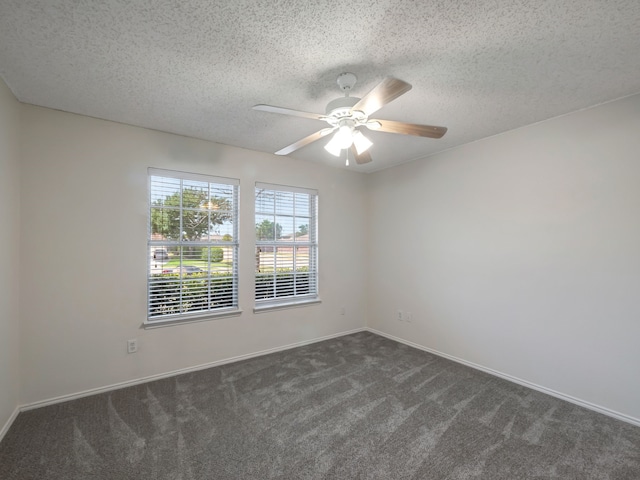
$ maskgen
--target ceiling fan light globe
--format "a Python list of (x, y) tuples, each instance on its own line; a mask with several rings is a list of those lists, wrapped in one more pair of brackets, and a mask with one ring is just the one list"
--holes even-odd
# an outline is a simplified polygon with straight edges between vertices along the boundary
[(359, 131), (356, 131), (353, 136), (353, 143), (356, 149), (358, 155), (362, 154), (372, 146), (372, 142), (365, 136)]
[(347, 149), (352, 145), (353, 141), (353, 130), (351, 126), (343, 125), (338, 130), (334, 136), (341, 149)]
[(342, 149), (340, 145), (336, 139), (336, 135), (334, 135), (328, 143), (324, 147), (327, 152), (337, 157), (339, 157)]

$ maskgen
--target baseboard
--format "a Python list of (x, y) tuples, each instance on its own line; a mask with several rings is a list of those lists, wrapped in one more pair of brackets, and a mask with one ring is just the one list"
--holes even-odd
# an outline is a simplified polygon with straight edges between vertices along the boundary
[(532, 389), (614, 418), (640, 427), (640, 419), (618, 412), (548, 388), (483, 366), (389, 334), (369, 327), (365, 327), (264, 350), (194, 366), (123, 382), (31, 403), (17, 407), (0, 431), (0, 442), (21, 410), (26, 411), (42, 407), (115, 390), (205, 369), (279, 352), (364, 331), (370, 332), (400, 343), (407, 345), (450, 360), (506, 380)]
[(0, 430), (0, 442), (1, 442), (8, 431), (20, 412), (21, 411), (19, 406), (17, 406), (6, 422), (4, 426)]
[(175, 370), (160, 374), (153, 375), (96, 388), (44, 400), (22, 405), (16, 411), (26, 411), (98, 394), (104, 393), (119, 389), (137, 385), (192, 372), (271, 354), (335, 338), (360, 332), (366, 330), (366, 328), (360, 328), (352, 330), (316, 338), (246, 354), (228, 358), (191, 367)]
[(566, 401), (596, 412), (606, 415), (636, 426), (640, 426), (640, 419), (618, 412), (548, 388), (483, 366), (424, 346), (386, 333), (369, 327), (368, 326), (365, 330), (403, 344), (419, 349), (464, 365), (489, 374), (532, 389)]

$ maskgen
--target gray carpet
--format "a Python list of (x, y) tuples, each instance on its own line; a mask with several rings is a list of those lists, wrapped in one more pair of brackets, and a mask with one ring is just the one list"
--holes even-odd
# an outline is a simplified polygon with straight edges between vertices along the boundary
[(372, 334), (364, 332), (278, 353), (21, 413), (0, 445), (0, 479), (151, 479), (193, 480), (208, 479), (570, 479), (640, 480), (640, 428), (613, 419)]

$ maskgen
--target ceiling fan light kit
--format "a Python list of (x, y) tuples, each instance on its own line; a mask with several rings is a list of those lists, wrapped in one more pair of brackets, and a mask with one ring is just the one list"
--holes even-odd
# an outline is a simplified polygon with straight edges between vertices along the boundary
[(352, 73), (341, 73), (337, 78), (337, 84), (346, 95), (329, 102), (323, 115), (262, 104), (252, 107), (257, 110), (325, 121), (329, 126), (294, 143), (276, 152), (279, 155), (286, 155), (299, 149), (332, 133), (334, 134), (324, 148), (332, 155), (339, 157), (343, 149), (352, 152), (358, 165), (372, 161), (368, 149), (374, 144), (358, 129), (363, 126), (371, 130), (433, 138), (441, 138), (446, 132), (447, 128), (375, 119), (369, 119), (370, 115), (412, 88), (410, 84), (392, 77), (387, 77), (362, 98), (350, 97), (349, 93), (357, 81), (357, 77)]

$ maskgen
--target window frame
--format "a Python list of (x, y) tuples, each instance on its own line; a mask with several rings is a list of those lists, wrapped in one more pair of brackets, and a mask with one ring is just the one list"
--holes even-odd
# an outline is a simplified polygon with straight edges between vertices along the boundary
[[(263, 311), (316, 304), (321, 302), (319, 294), (318, 243), (318, 214), (319, 194), (317, 189), (258, 182), (256, 181), (254, 191), (254, 226), (258, 226), (259, 216), (274, 216), (274, 228), (276, 227), (276, 196), (277, 192), (309, 195), (308, 201), (309, 207), (308, 215), (296, 215), (295, 206), (292, 215), (285, 215), (291, 217), (296, 226), (295, 219), (300, 217), (309, 218), (308, 231), (308, 241), (299, 241), (295, 235), (295, 226), (293, 233), (294, 237), (290, 242), (279, 240), (274, 236), (274, 240), (260, 240), (255, 234), (255, 246), (254, 251), (256, 259), (254, 265), (254, 312), (258, 313)], [(275, 254), (277, 248), (291, 248), (295, 251), (297, 247), (307, 247), (309, 259), (309, 287), (312, 291), (308, 293), (283, 296), (274, 295), (268, 298), (258, 298), (258, 278), (260, 274), (258, 270), (259, 259), (259, 248), (270, 247)], [(274, 208), (268, 212), (259, 210), (258, 203), (258, 196), (265, 190), (274, 193)], [(294, 253), (292, 278), (294, 289), (298, 275)], [(274, 266), (273, 276), (274, 280), (274, 292), (277, 292), (277, 272)]]
[[(148, 172), (148, 181), (147, 192), (148, 196), (147, 215), (147, 275), (146, 318), (143, 324), (144, 328), (153, 328), (178, 324), (203, 321), (223, 317), (239, 315), (241, 311), (239, 307), (239, 213), (240, 183), (239, 179), (155, 168), (149, 167)], [(232, 261), (229, 277), (232, 283), (231, 292), (231, 305), (211, 308), (211, 292), (212, 280), (220, 277), (212, 276), (210, 270), (204, 278), (208, 289), (207, 300), (209, 308), (199, 310), (159, 315), (151, 315), (152, 309), (152, 286), (163, 282), (153, 282), (151, 250), (176, 246), (179, 250), (186, 247), (207, 248), (223, 247), (231, 249)], [(152, 238), (153, 234), (152, 221), (153, 202), (152, 181), (153, 177), (161, 177), (180, 182), (181, 201), (178, 207), (180, 222), (182, 222), (184, 212), (191, 208), (182, 205), (183, 181), (207, 182), (210, 196), (212, 186), (232, 186), (232, 203), (230, 211), (232, 215), (232, 240), (214, 240), (210, 238), (203, 240), (185, 240), (181, 234), (177, 240), (156, 240)], [(188, 279), (184, 273), (180, 273), (176, 280), (180, 282), (180, 292)], [(180, 269), (184, 268), (181, 263)]]

